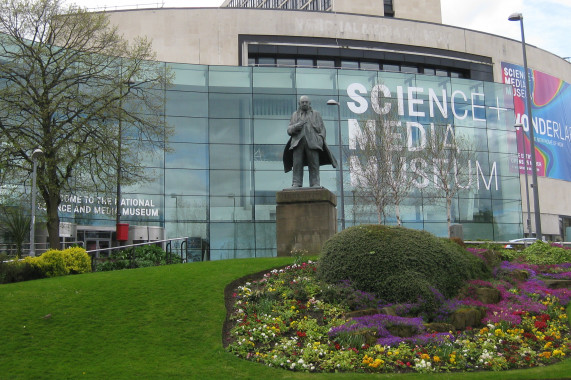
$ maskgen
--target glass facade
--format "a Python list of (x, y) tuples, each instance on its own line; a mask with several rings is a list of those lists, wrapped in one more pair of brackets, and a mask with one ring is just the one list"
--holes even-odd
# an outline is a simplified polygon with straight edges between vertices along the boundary
[[(309, 95), (314, 109), (321, 113), (327, 130), (327, 142), (335, 156), (339, 153), (338, 125), (341, 125), (342, 145), (347, 148), (351, 130), (350, 125), (362, 120), (377, 108), (373, 94), (382, 90), (395, 99), (402, 123), (413, 126), (410, 138), (414, 142), (432, 123), (451, 124), (457, 134), (471, 138), (478, 143), (477, 161), (472, 164), (473, 174), (469, 184), (454, 200), (452, 208), (453, 223), (462, 223), (465, 240), (480, 239), (505, 240), (521, 236), (523, 230), (518, 169), (509, 164), (517, 161), (512, 90), (511, 86), (481, 81), (406, 73), (346, 70), (330, 68), (242, 67), (168, 64), (176, 75), (173, 86), (165, 92), (165, 118), (174, 131), (170, 141), (171, 150), (160, 157), (143, 158), (155, 181), (122, 188), (122, 222), (132, 225), (165, 227), (167, 238), (190, 237), (192, 242), (201, 241), (210, 248), (210, 259), (276, 256), (276, 192), (291, 186), (291, 174), (283, 172), (282, 153), (288, 139), (286, 127), (301, 95)], [(443, 200), (425, 199), (422, 189), (417, 189), (400, 207), (404, 227), (428, 230), (440, 236), (447, 236), (446, 208)], [(91, 197), (87, 194), (68, 194), (60, 207), (62, 221), (86, 225), (114, 226), (113, 200)], [(348, 167), (344, 164), (346, 225), (376, 222), (376, 214), (372, 208), (352, 206), (361, 204), (352, 191)], [(321, 166), (321, 185), (340, 196), (337, 168)], [(326, 104), (329, 99), (339, 100), (341, 119), (339, 124), (337, 107)], [(396, 224), (396, 219), (386, 218), (386, 224)]]

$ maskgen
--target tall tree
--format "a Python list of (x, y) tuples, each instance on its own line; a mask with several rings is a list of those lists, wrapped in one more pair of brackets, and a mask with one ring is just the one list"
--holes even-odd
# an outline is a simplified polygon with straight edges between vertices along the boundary
[(422, 165), (417, 165), (426, 169), (417, 171), (427, 185), (427, 193), (436, 198), (444, 198), (446, 203), (448, 233), (450, 236), (452, 202), (460, 191), (471, 187), (475, 169), (477, 146), (476, 142), (465, 136), (459, 135), (451, 124), (436, 124), (432, 123), (426, 137), (422, 142), (423, 152)]
[(374, 96), (375, 112), (371, 118), (352, 126), (352, 139), (349, 143), (349, 165), (351, 172), (352, 184), (356, 196), (375, 206), (378, 223), (382, 224), (386, 216), (388, 206), (394, 206), (397, 225), (402, 225), (400, 210), (400, 205), (410, 194), (413, 189), (416, 176), (411, 163), (418, 159), (420, 151), (407, 142), (407, 128), (401, 124), (397, 110), (396, 99), (384, 96), (380, 91)]
[(146, 179), (140, 163), (140, 155), (165, 148), (169, 131), (164, 122), (164, 90), (172, 77), (163, 64), (154, 61), (155, 56), (149, 41), (141, 37), (130, 44), (120, 36), (116, 28), (111, 26), (106, 13), (92, 13), (73, 5), (67, 6), (60, 0), (0, 0), (0, 142), (0, 154), (7, 170), (26, 175), (32, 171), (32, 152), (39, 147), (45, 154), (38, 164), (37, 180), (39, 192), (45, 203), (49, 243), (52, 248), (59, 248), (59, 224), (58, 207), (65, 191), (88, 189), (91, 193), (112, 190), (118, 178), (125, 184)]

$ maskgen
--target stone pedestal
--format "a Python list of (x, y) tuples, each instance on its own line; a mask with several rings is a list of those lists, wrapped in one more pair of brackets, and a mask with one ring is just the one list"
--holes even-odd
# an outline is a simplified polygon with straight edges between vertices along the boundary
[(287, 189), (276, 193), (277, 204), (276, 215), (277, 256), (290, 256), (293, 249), (305, 250), (310, 254), (318, 254), (324, 242), (337, 232), (336, 195), (324, 188), (301, 188), (297, 189)]

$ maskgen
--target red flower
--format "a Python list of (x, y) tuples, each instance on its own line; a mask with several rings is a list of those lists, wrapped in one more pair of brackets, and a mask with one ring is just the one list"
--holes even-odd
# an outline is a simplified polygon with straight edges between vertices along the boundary
[(306, 333), (302, 331), (297, 331), (297, 333), (296, 333), (298, 337), (306, 337)]
[(535, 327), (540, 330), (544, 330), (547, 326), (546, 322), (545, 322), (541, 320), (536, 320), (534, 323)]

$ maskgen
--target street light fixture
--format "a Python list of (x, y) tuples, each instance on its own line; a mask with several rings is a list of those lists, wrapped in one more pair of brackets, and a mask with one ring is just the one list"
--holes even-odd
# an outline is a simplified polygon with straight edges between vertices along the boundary
[(341, 121), (340, 108), (340, 103), (333, 99), (327, 100), (327, 105), (337, 106), (338, 114), (338, 132), (339, 154), (339, 169), (340, 177), (339, 175), (340, 181), (340, 212), (341, 226), (341, 230), (345, 230), (345, 222), (344, 199), (344, 189), (343, 170), (342, 147)]
[(36, 185), (37, 169), (38, 161), (43, 155), (43, 151), (40, 149), (35, 149), (31, 156), (33, 164), (32, 183), (31, 193), (32, 203), (31, 211), (30, 232), (30, 248), (29, 255), (34, 258), (35, 255), (35, 220), (36, 198)]
[(523, 20), (523, 15), (520, 13), (512, 13), (508, 18), (509, 21), (519, 21), (521, 29), (521, 41), (523, 53), (524, 72), (526, 89), (526, 99), (527, 103), (526, 111), (528, 122), (531, 156), (532, 175), (534, 206), (534, 212), (536, 228), (536, 238), (542, 239), (541, 222), (539, 199), (539, 193), (537, 175), (535, 144), (533, 123), (532, 114), (532, 105), (529, 79), (527, 63), (526, 49)]
[[(526, 224), (528, 231), (528, 236), (531, 237), (531, 229), (530, 206), (529, 191), (528, 174), (527, 163), (526, 150), (525, 137), (525, 133), (523, 129), (523, 124), (520, 123), (513, 125), (517, 132), (521, 130), (522, 134), (522, 140), (524, 160), (525, 183), (526, 191), (527, 213), (527, 217)], [(518, 163), (518, 173), (519, 171), (519, 161)]]

